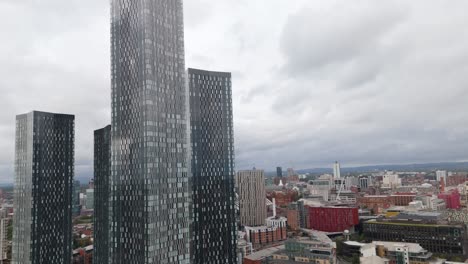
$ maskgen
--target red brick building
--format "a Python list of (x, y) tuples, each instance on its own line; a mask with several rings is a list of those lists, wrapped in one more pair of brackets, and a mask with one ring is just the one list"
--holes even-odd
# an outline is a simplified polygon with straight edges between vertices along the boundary
[(299, 196), (298, 192), (294, 190), (285, 190), (281, 191), (272, 191), (267, 193), (267, 198), (272, 201), (274, 197), (276, 201), (277, 206), (287, 206), (291, 203), (297, 201), (297, 200)]
[(446, 186), (457, 186), (457, 185), (465, 183), (467, 180), (467, 175), (462, 173), (457, 173), (459, 174), (452, 175), (447, 177), (447, 181)]
[(358, 198), (357, 200), (359, 207), (363, 208), (372, 209), (375, 214), (379, 214), (383, 212), (383, 210), (387, 209), (392, 206), (408, 206), (410, 202), (414, 201), (416, 194), (414, 193), (396, 193), (392, 195), (368, 195)]
[(308, 207), (309, 214), (310, 228), (316, 230), (326, 232), (341, 232), (352, 229), (359, 224), (359, 219), (358, 208), (352, 207)]
[(287, 212), (287, 221), (288, 225), (293, 231), (297, 231), (300, 227), (299, 211), (295, 209), (288, 209)]
[(409, 203), (413, 202), (416, 196), (416, 194), (414, 193), (396, 193), (390, 196), (393, 205), (398, 206), (408, 206), (409, 204)]
[(275, 242), (282, 241), (287, 239), (287, 230), (286, 226), (282, 227), (273, 227), (261, 226), (259, 227), (245, 227), (246, 236), (246, 240), (251, 243), (253, 248), (256, 249), (264, 247), (270, 245), (274, 244)]
[(358, 198), (358, 205), (362, 208), (364, 208), (372, 210), (376, 214), (382, 213), (383, 210), (393, 206), (393, 202), (391, 200), (388, 195), (367, 195), (362, 197)]

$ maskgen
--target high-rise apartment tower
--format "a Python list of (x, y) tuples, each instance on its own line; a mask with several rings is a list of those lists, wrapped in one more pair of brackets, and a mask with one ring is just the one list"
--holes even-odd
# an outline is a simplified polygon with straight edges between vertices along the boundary
[(264, 170), (249, 170), (247, 171), (239, 171), (236, 175), (236, 188), (238, 193), (239, 199), (240, 221), (240, 225), (245, 226), (260, 226), (265, 225), (267, 215), (266, 212), (266, 196), (265, 187)]
[(234, 147), (231, 78), (231, 73), (216, 72), (193, 69), (188, 69), (188, 78), (190, 102), (190, 121), (192, 196), (193, 205), (192, 242), (191, 252), (193, 264), (236, 264), (236, 248), (237, 230), (235, 206), (234, 159)]
[(74, 169), (74, 116), (70, 115), (39, 112), (34, 112), (17, 116), (16, 121), (15, 187), (14, 196), (14, 206), (12, 264), (57, 264), (70, 263), (72, 251), (72, 200)]
[(188, 98), (186, 89), (185, 76), (183, 11), (182, 0), (111, 0), (112, 110), (112, 149), (110, 186), (111, 190), (111, 227), (110, 256), (112, 264), (184, 264), (190, 262), (190, 192), (188, 172), (187, 103)]
[(108, 263), (109, 259), (109, 232), (110, 226), (109, 211), (110, 185), (109, 185), (111, 173), (111, 126), (109, 125), (104, 128), (94, 131), (94, 200), (94, 238), (93, 259), (93, 263)]

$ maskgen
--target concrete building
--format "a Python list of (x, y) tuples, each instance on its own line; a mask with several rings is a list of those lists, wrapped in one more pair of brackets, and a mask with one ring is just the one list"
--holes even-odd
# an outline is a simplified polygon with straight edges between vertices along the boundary
[(398, 242), (405, 241), (405, 243), (415, 243), (419, 244), (424, 248), (432, 252), (452, 256), (459, 256), (467, 254), (467, 230), (465, 224), (452, 224), (440, 221), (440, 217), (433, 213), (411, 213), (411, 215), (406, 215), (402, 214), (398, 215), (397, 219), (385, 219), (371, 220), (364, 223), (364, 233), (367, 238), (376, 241), (387, 241)]
[(31, 263), (58, 264), (69, 263), (72, 257), (72, 201), (74, 170), (74, 115), (46, 113), (34, 111), (30, 113), (17, 116), (16, 121), (15, 181), (12, 259), (12, 263), (17, 264)]
[(446, 263), (445, 260), (438, 259), (432, 256), (433, 254), (416, 243), (395, 242), (381, 241), (374, 241), (369, 244), (365, 244), (352, 241), (345, 242), (346, 247), (355, 246), (360, 250), (360, 262), (368, 264), (383, 264), (390, 263), (413, 264), (441, 264)]
[(297, 175), (294, 169), (292, 168), (288, 168), (287, 170), (288, 178), (292, 177)]
[(244, 258), (243, 263), (244, 264), (263, 264), (268, 263), (268, 257), (269, 259), (272, 255), (281, 250), (284, 250), (285, 246), (281, 245), (282, 246), (276, 246), (261, 250), (249, 255)]
[(341, 170), (340, 163), (337, 161), (336, 161), (333, 167), (333, 175), (335, 179), (340, 179), (341, 177)]
[(402, 186), (402, 182), (399, 176), (399, 175), (392, 171), (388, 172), (383, 176), (383, 181), (382, 188), (394, 189), (399, 187)]
[(446, 187), (447, 185), (447, 171), (443, 170), (440, 170), (436, 171), (436, 179), (439, 184), (442, 180), (444, 183)]
[(237, 262), (238, 264), (242, 264), (245, 257), (253, 253), (253, 247), (251, 243), (247, 242), (246, 237), (246, 233), (241, 231), (238, 231), (237, 240), (237, 251), (236, 249), (237, 255)]
[(250, 226), (252, 227), (265, 225), (265, 220), (267, 216), (266, 211), (266, 205), (265, 201), (266, 197), (264, 179), (264, 170), (249, 170), (247, 171), (239, 171), (236, 175), (236, 188), (238, 193), (239, 199), (240, 223), (241, 226)]
[(359, 187), (362, 189), (366, 189), (372, 186), (372, 178), (369, 176), (365, 176), (367, 177), (363, 177), (359, 178)]
[(196, 264), (210, 263), (215, 264), (233, 264), (237, 262), (236, 248), (237, 228), (235, 206), (234, 159), (234, 148), (231, 73), (217, 72), (192, 69), (188, 69), (188, 78), (189, 88), (191, 160), (192, 211), (191, 263)]
[(87, 210), (94, 210), (94, 189), (86, 189), (86, 204), (85, 206)]
[(111, 175), (111, 126), (109, 125), (104, 128), (94, 131), (94, 195), (93, 203), (94, 202), (94, 241), (93, 263), (107, 263), (109, 259), (109, 236), (110, 224), (109, 212), (110, 194), (111, 192), (109, 183)]
[(310, 233), (310, 237), (299, 237), (287, 240), (285, 243), (285, 249), (276, 251), (271, 257), (268, 257), (268, 263), (271, 264), (303, 263), (309, 263), (332, 264), (337, 263), (336, 254), (336, 244), (323, 233), (314, 231)]
[(308, 190), (310, 195), (322, 197), (323, 201), (329, 201), (330, 191), (333, 187), (333, 183), (331, 179), (320, 179), (318, 180), (313, 180), (308, 182), (307, 189)]
[(114, 264), (134, 263), (145, 264), (155, 263), (174, 264), (185, 264), (190, 262), (190, 208), (191, 198), (188, 166), (188, 96), (186, 82), (184, 40), (183, 0), (158, 1), (148, 0), (111, 0), (111, 48), (112, 126), (111, 205), (111, 222), (110, 261)]

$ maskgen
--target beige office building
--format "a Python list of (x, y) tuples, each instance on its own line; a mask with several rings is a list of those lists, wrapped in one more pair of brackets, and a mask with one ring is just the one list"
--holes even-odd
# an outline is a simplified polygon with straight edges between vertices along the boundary
[(239, 199), (240, 223), (243, 226), (260, 226), (265, 225), (265, 220), (267, 216), (266, 207), (265, 179), (263, 170), (249, 170), (247, 171), (239, 171), (236, 175), (236, 188), (238, 193)]

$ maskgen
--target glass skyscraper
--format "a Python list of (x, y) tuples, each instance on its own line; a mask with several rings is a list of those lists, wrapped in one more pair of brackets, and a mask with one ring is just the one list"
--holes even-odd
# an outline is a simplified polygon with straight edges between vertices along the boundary
[(111, 221), (110, 262), (116, 264), (144, 264), (149, 263), (168, 264), (175, 263), (182, 264), (190, 262), (190, 194), (187, 159), (188, 155), (186, 91), (185, 76), (183, 11), (182, 0), (111, 0), (112, 117), (111, 199)]
[(227, 73), (206, 71), (194, 69), (188, 69), (188, 77), (190, 105), (190, 135), (192, 190), (193, 212), (192, 210), (193, 220), (191, 231), (192, 237), (192, 244), (191, 251), (193, 264), (236, 264), (236, 248), (237, 230), (235, 204), (234, 164), (234, 146), (231, 83), (231, 74)]
[(39, 112), (34, 112), (17, 116), (16, 122), (15, 180), (12, 260), (13, 264), (57, 264), (70, 263), (72, 251), (72, 202), (74, 167), (74, 116), (70, 115)]
[(109, 219), (109, 208), (110, 186), (109, 184), (111, 172), (111, 126), (109, 125), (104, 128), (94, 131), (94, 240), (93, 263), (109, 263), (109, 230), (110, 226)]
[(76, 217), (80, 215), (81, 211), (80, 200), (81, 186), (80, 181), (75, 180), (73, 183), (73, 187), (72, 206), (72, 213), (73, 217)]

